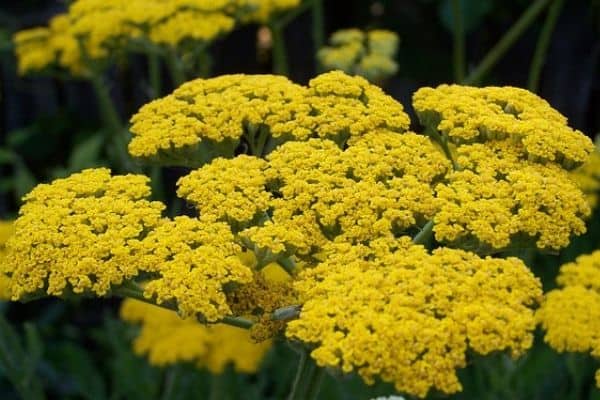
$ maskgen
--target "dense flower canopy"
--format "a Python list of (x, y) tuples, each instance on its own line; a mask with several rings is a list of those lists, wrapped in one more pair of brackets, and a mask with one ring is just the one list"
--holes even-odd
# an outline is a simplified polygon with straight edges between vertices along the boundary
[[(4, 263), (6, 255), (6, 243), (11, 236), (13, 235), (14, 231), (13, 221), (0, 221), (0, 263)], [(10, 300), (11, 296), (10, 287), (11, 284), (10, 279), (7, 274), (0, 270), (0, 300)]]
[(41, 70), (52, 66), (65, 68), (75, 75), (85, 75), (93, 63), (97, 64), (117, 53), (151, 46), (174, 49), (185, 48), (192, 42), (197, 46), (203, 46), (230, 32), (241, 22), (266, 22), (273, 16), (298, 6), (301, 0), (93, 0), (75, 0), (69, 7), (66, 13), (55, 16), (47, 27), (38, 27), (17, 32), (14, 38), (19, 65), (19, 73), (24, 74)]
[[(35, 189), (26, 198), (9, 249), (13, 299), (40, 290), (59, 296), (64, 289), (103, 295), (130, 279), (144, 280), (143, 295), (149, 301), (178, 312), (187, 326), (195, 319), (210, 323), (243, 319), (256, 341), (284, 334), (291, 340), (303, 342), (319, 365), (360, 374), (368, 384), (378, 379), (394, 383), (398, 390), (421, 397), (435, 389), (449, 394), (461, 389), (455, 370), (465, 366), (468, 351), (485, 355), (498, 350), (520, 355), (531, 345), (535, 319), (533, 311), (541, 297), (541, 284), (518, 258), (501, 258), (504, 250), (528, 246), (556, 250), (567, 245), (571, 236), (585, 231), (584, 219), (590, 211), (584, 195), (569, 177), (567, 169), (585, 160), (590, 150), (587, 139), (567, 126), (565, 118), (532, 93), (510, 102), (506, 98), (522, 92), (513, 88), (478, 89), (458, 86), (423, 89), (415, 94), (415, 107), (426, 127), (427, 136), (408, 131), (410, 121), (401, 104), (364, 79), (335, 71), (318, 76), (302, 87), (283, 77), (236, 75), (190, 81), (165, 97), (147, 104), (134, 117), (129, 152), (141, 160), (193, 169), (177, 182), (177, 194), (195, 207), (196, 215), (163, 218), (163, 204), (148, 201), (147, 179), (137, 176), (110, 177), (108, 169), (89, 170)], [(164, 364), (176, 360), (163, 358), (161, 343), (192, 339), (191, 327), (174, 334), (158, 325), (140, 336), (137, 350)], [(177, 344), (182, 359), (197, 359)], [(204, 342), (189, 347), (203, 353)]]
[(263, 75), (229, 75), (208, 79), (199, 79), (188, 82), (177, 89), (170, 95), (145, 105), (132, 118), (132, 132), (134, 136), (129, 146), (129, 151), (133, 156), (148, 161), (168, 165), (199, 166), (219, 155), (231, 157), (237, 149), (259, 157), (266, 154), (278, 145), (289, 140), (306, 140), (312, 137), (330, 138), (339, 143), (350, 142), (371, 131), (385, 129), (400, 132), (407, 130), (410, 121), (400, 104), (385, 94), (382, 90), (359, 77), (351, 77), (338, 71), (320, 75), (309, 82), (308, 87), (298, 85), (281, 76)]
[[(557, 281), (560, 287), (547, 293), (541, 308), (537, 311), (537, 317), (542, 327), (546, 331), (544, 339), (551, 347), (560, 352), (589, 352), (594, 356), (600, 359), (600, 250), (589, 254), (578, 257), (575, 262), (568, 263), (562, 266)], [(600, 388), (600, 369), (596, 372), (597, 383)]]

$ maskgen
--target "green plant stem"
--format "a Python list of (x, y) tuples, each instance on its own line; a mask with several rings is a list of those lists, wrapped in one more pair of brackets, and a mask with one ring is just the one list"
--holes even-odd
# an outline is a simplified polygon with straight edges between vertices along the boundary
[(429, 137), (440, 145), (445, 155), (451, 162), (454, 170), (460, 170), (460, 166), (452, 154), (449, 147), (447, 137), (440, 134), (436, 128), (430, 126), (426, 126), (425, 132)]
[(528, 89), (533, 92), (537, 92), (538, 91), (541, 72), (544, 64), (551, 37), (564, 4), (564, 0), (554, 0), (550, 6), (543, 26), (538, 39), (535, 51), (530, 68), (528, 82)]
[(161, 95), (162, 91), (161, 68), (160, 58), (158, 54), (154, 53), (147, 53), (148, 61), (148, 71), (151, 89), (152, 90), (151, 97), (153, 99), (157, 98)]
[(433, 230), (434, 222), (431, 220), (426, 223), (421, 230), (413, 239), (413, 243), (416, 244), (425, 244), (433, 234)]
[[(143, 293), (143, 289), (136, 283), (132, 281), (126, 281), (121, 285), (112, 289), (111, 293), (116, 296), (124, 298), (131, 298), (150, 304), (173, 311), (177, 311), (176, 305), (172, 303), (165, 303), (157, 304), (150, 299), (145, 297)], [(241, 328), (248, 329), (253, 326), (253, 322), (241, 317), (227, 316), (217, 322)], [(200, 322), (205, 323), (205, 321), (200, 320)]]
[(456, 83), (462, 83), (465, 76), (465, 36), (463, 14), (461, 4), (461, 0), (452, 0), (453, 24), (453, 57), (454, 75)]
[(284, 28), (281, 24), (271, 24), (269, 28), (270, 28), (272, 36), (272, 42), (273, 44), (272, 51), (273, 69), (274, 73), (287, 76), (289, 72), (288, 64), (287, 59), (287, 53), (285, 45), (284, 34), (283, 32)]
[(166, 61), (167, 67), (171, 76), (174, 86), (177, 87), (184, 83), (186, 80), (183, 62), (180, 58), (175, 51), (172, 50), (167, 53), (166, 57)]
[(319, 50), (323, 47), (325, 39), (324, 34), (324, 21), (323, 0), (312, 0), (312, 28), (313, 48), (313, 52), (315, 59), (315, 67), (318, 72), (319, 68), (319, 64), (318, 60), (316, 56)]
[(472, 85), (478, 84), (482, 78), (494, 67), (499, 60), (527, 29), (535, 19), (543, 10), (551, 0), (537, 0), (532, 3), (516, 22), (504, 35), (492, 49), (491, 49), (475, 69), (465, 78), (464, 83)]
[(203, 45), (203, 48), (199, 51), (197, 55), (198, 61), (198, 67), (199, 77), (203, 78), (207, 78), (211, 76), (212, 72), (212, 60), (207, 47)]
[(165, 372), (164, 386), (161, 397), (161, 400), (169, 400), (172, 398), (176, 384), (177, 379), (179, 374), (179, 370), (177, 365), (171, 367)]
[(100, 114), (108, 134), (107, 143), (114, 152), (120, 169), (123, 171), (137, 172), (140, 170), (133, 163), (127, 151), (127, 140), (126, 136), (127, 132), (121, 119), (115, 107), (109, 92), (109, 86), (100, 74), (95, 73), (90, 76), (90, 80), (99, 106)]
[(297, 371), (291, 392), (288, 397), (288, 400), (314, 400), (318, 394), (324, 373), (324, 369), (317, 366), (313, 359), (310, 356), (310, 350), (306, 349), (302, 349), (300, 353), (300, 358)]

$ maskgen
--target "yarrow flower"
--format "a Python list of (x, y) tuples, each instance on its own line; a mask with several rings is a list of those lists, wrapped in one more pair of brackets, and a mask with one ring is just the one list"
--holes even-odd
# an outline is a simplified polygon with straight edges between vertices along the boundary
[(401, 133), (408, 128), (409, 120), (401, 105), (378, 88), (359, 77), (350, 77), (338, 71), (320, 75), (309, 82), (308, 88), (292, 83), (285, 77), (266, 75), (229, 75), (208, 79), (197, 79), (182, 85), (170, 95), (147, 104), (131, 118), (133, 138), (129, 145), (129, 151), (132, 156), (148, 161), (168, 165), (199, 166), (220, 155), (232, 157), (236, 150), (258, 156), (263, 156), (285, 141), (294, 140), (306, 140), (311, 137), (329, 138), (341, 144), (352, 141), (373, 130), (386, 129)]
[(423, 397), (433, 388), (451, 394), (461, 389), (455, 370), (466, 365), (466, 351), (470, 349), (480, 354), (508, 350), (516, 357), (530, 347), (535, 321), (532, 308), (541, 296), (540, 283), (520, 260), (513, 258), (503, 259), (481, 258), (465, 251), (440, 248), (430, 254), (421, 246), (412, 245), (410, 238), (404, 237), (396, 240), (376, 240), (369, 246), (340, 243), (329, 246), (325, 260), (314, 268), (303, 270), (294, 285), (300, 296), (303, 304), (299, 319), (289, 322), (285, 336), (314, 346), (311, 356), (323, 367), (338, 368), (347, 373), (355, 370), (369, 384), (377, 377), (395, 384), (397, 390)]
[(156, 51), (168, 49), (185, 53), (193, 46), (198, 47), (206, 46), (231, 31), (241, 22), (265, 22), (274, 16), (299, 4), (298, 0), (104, 0), (76, 0), (69, 6), (68, 11), (53, 18), (48, 28), (40, 27), (17, 32), (14, 38), (19, 66), (19, 73), (24, 74), (58, 66), (66, 69), (75, 75), (87, 75), (93, 62), (93, 69), (116, 54), (151, 47)]
[(232, 365), (235, 371), (242, 373), (255, 373), (259, 368), (262, 360), (271, 346), (271, 342), (254, 343), (250, 338), (249, 332), (244, 329), (221, 324), (207, 326), (199, 323), (194, 318), (182, 319), (174, 312), (136, 300), (128, 299), (122, 303), (120, 313), (123, 320), (141, 325), (140, 332), (133, 342), (133, 349), (136, 354), (148, 356), (149, 363), (160, 367), (184, 362), (194, 363), (200, 368), (205, 368), (214, 374), (221, 374), (228, 365)]
[(375, 30), (364, 32), (358, 29), (346, 29), (334, 32), (329, 39), (330, 45), (320, 49), (317, 56), (322, 66), (328, 70), (341, 70), (351, 75), (360, 75), (373, 82), (379, 82), (395, 74), (399, 68), (394, 58), (398, 49), (399, 39), (395, 32), (384, 30)]
[(598, 203), (598, 197), (600, 190), (600, 152), (596, 146), (595, 150), (592, 152), (588, 161), (578, 168), (572, 171), (570, 175), (577, 185), (584, 193), (591, 208), (595, 208)]
[(24, 197), (19, 217), (15, 222), (15, 234), (7, 241), (8, 256), (2, 268), (11, 278), (11, 291), (13, 300), (42, 291), (50, 295), (60, 296), (66, 290), (76, 293), (91, 292), (101, 296), (107, 294), (112, 285), (117, 285), (137, 275), (139, 271), (135, 244), (140, 242), (145, 236), (147, 231), (156, 227), (160, 221), (163, 204), (146, 200), (150, 193), (149, 178), (139, 175), (112, 176), (107, 168), (85, 170), (64, 179), (59, 179), (50, 184), (40, 184)]
[[(595, 357), (600, 358), (600, 251), (596, 251), (590, 254), (580, 256), (573, 262), (565, 264), (561, 267), (557, 282), (561, 288), (552, 290), (546, 294), (545, 299), (537, 313), (537, 318), (545, 332), (544, 341), (558, 352), (588, 352)], [(597, 384), (600, 388), (600, 369), (596, 373)]]

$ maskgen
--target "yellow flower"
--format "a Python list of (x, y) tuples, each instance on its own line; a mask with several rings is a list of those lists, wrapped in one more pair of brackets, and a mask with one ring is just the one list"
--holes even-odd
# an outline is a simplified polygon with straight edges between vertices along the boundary
[(236, 371), (242, 373), (253, 373), (257, 371), (264, 356), (271, 346), (271, 342), (267, 341), (258, 344), (251, 341), (248, 331), (243, 329), (220, 324), (207, 326), (199, 323), (194, 318), (182, 319), (174, 312), (132, 299), (127, 299), (122, 304), (120, 314), (125, 321), (141, 324), (140, 334), (134, 339), (133, 347), (136, 354), (147, 355), (150, 363), (157, 366), (164, 366), (182, 362), (193, 362), (200, 368), (205, 368), (214, 374), (222, 373), (230, 363)]
[(265, 24), (282, 13), (293, 9), (299, 6), (302, 0), (250, 0), (250, 7), (254, 8), (250, 14), (242, 19), (249, 22), (255, 22)]
[(481, 253), (493, 253), (511, 246), (520, 246), (534, 244), (539, 248), (556, 250), (567, 245), (572, 235), (580, 235), (586, 231), (585, 219), (590, 213), (589, 206), (581, 192), (562, 168), (551, 163), (545, 165), (522, 160), (512, 141), (508, 139), (490, 143), (459, 146), (457, 153), (457, 160), (462, 169), (448, 174), (445, 180), (436, 187), (440, 210), (434, 217), (436, 239), (457, 247), (471, 249)]
[(481, 354), (509, 350), (514, 357), (531, 347), (535, 322), (532, 309), (541, 295), (540, 283), (520, 260), (513, 258), (503, 259), (481, 258), (465, 251), (440, 248), (430, 254), (421, 246), (412, 245), (409, 237), (373, 241), (370, 247), (343, 243), (332, 245), (327, 249), (327, 258), (316, 267), (303, 270), (294, 285), (303, 304), (299, 319), (288, 322), (286, 337), (315, 346), (311, 354), (319, 366), (341, 369), (345, 373), (355, 371), (368, 383), (373, 383), (376, 377), (395, 384), (397, 390), (421, 397), (433, 389), (448, 393), (458, 392), (461, 388), (455, 369), (466, 366), (465, 354), (469, 349)]
[(140, 244), (141, 252), (140, 262), (145, 270), (153, 273), (144, 288), (144, 296), (159, 304), (169, 304), (174, 302), (181, 317), (195, 316), (207, 322), (216, 322), (232, 313), (226, 299), (225, 286), (252, 282), (252, 271), (236, 256), (242, 250), (234, 241), (234, 237), (228, 225), (220, 222), (212, 222), (181, 216), (171, 220), (165, 220), (148, 234)]
[(242, 155), (232, 159), (219, 158), (199, 169), (192, 172), (178, 181), (178, 195), (194, 204), (200, 213), (201, 218), (228, 222), (233, 227), (242, 227), (262, 217), (268, 208), (271, 195), (266, 189), (267, 180), (263, 172), (267, 164), (264, 160), (251, 156)]
[(598, 202), (598, 192), (600, 192), (600, 152), (596, 148), (591, 154), (590, 159), (580, 167), (572, 171), (571, 178), (576, 182), (578, 186), (584, 193), (591, 208), (594, 208)]
[(413, 104), (422, 124), (432, 129), (436, 129), (455, 143), (459, 144), (477, 141), (481, 142), (508, 138), (521, 145), (524, 152), (531, 161), (547, 161), (561, 164), (564, 168), (571, 169), (587, 160), (589, 153), (594, 149), (591, 140), (580, 132), (572, 129), (567, 124), (567, 119), (538, 96), (524, 89), (512, 87), (488, 87), (480, 88), (456, 85), (441, 85), (436, 88), (421, 88), (413, 95)]
[(150, 193), (147, 177), (139, 175), (112, 176), (107, 168), (87, 170), (64, 179), (59, 179), (49, 184), (40, 184), (24, 197), (19, 217), (15, 222), (15, 233), (7, 243), (8, 254), (2, 270), (11, 277), (12, 300), (17, 300), (40, 291), (59, 296), (66, 290), (76, 293), (92, 292), (100, 296), (105, 295), (113, 285), (117, 285), (139, 274), (139, 265), (134, 244), (143, 239), (147, 232), (158, 225), (163, 204), (146, 200)]
[(151, 162), (192, 167), (200, 166), (218, 156), (232, 157), (236, 149), (257, 156), (265, 155), (284, 142), (291, 140), (306, 140), (312, 137), (332, 139), (342, 146), (347, 142), (351, 143), (369, 132), (384, 129), (402, 133), (409, 127), (409, 120), (401, 105), (378, 88), (359, 77), (352, 77), (337, 71), (320, 75), (309, 82), (308, 88), (292, 83), (286, 77), (267, 75), (229, 75), (208, 79), (198, 79), (184, 84), (170, 95), (145, 105), (131, 118), (133, 138), (129, 145), (129, 152), (134, 156)]
[(328, 70), (339, 69), (349, 74), (362, 76), (371, 81), (377, 82), (395, 74), (398, 70), (398, 66), (394, 59), (399, 43), (399, 39), (395, 32), (383, 30), (374, 30), (367, 32), (356, 29), (347, 29), (334, 32), (329, 39), (331, 45), (321, 48), (318, 52), (317, 56), (322, 66)]
[[(561, 287), (547, 293), (544, 301), (536, 316), (545, 333), (544, 341), (558, 352), (589, 352), (595, 357), (600, 358), (600, 250), (592, 253), (578, 257), (575, 262), (566, 263), (561, 267), (557, 282)], [(600, 369), (596, 373), (596, 381), (600, 388)]]

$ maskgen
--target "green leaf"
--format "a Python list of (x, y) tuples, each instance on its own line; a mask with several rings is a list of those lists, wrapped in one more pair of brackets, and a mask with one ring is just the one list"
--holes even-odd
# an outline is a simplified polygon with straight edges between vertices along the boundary
[(56, 346), (53, 350), (53, 357), (61, 362), (56, 366), (64, 372), (74, 385), (74, 392), (78, 395), (77, 398), (92, 400), (105, 400), (107, 397), (103, 378), (96, 366), (94, 361), (84, 348), (72, 343), (67, 342)]
[(74, 147), (68, 162), (69, 170), (73, 171), (79, 171), (86, 168), (97, 166), (99, 163), (99, 157), (103, 147), (104, 142), (104, 138), (101, 134), (97, 133), (92, 135)]
[[(465, 32), (468, 33), (478, 27), (486, 16), (492, 11), (493, 4), (493, 0), (460, 0), (461, 7)], [(452, 3), (453, 0), (443, 0), (440, 4), (438, 10), (440, 20), (443, 26), (450, 31), (452, 31), (454, 24), (453, 20)]]

